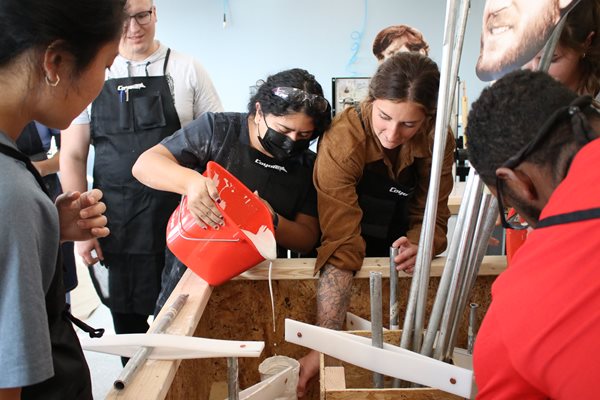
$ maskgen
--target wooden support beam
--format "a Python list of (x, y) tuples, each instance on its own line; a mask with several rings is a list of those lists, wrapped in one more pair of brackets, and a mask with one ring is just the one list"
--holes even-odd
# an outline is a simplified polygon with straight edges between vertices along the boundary
[[(301, 259), (278, 259), (273, 261), (272, 274), (272, 280), (294, 280), (317, 279), (319, 274), (313, 276), (315, 260), (314, 258), (303, 258)], [(368, 278), (371, 271), (381, 272), (384, 278), (389, 278), (389, 257), (383, 257), (381, 258), (365, 258), (361, 270), (356, 273), (355, 278)], [(496, 276), (506, 268), (506, 256), (485, 256), (480, 268), (478, 276)], [(238, 276), (233, 280), (268, 280), (269, 261), (265, 261)], [(431, 270), (431, 277), (440, 277), (446, 260), (445, 257), (437, 257), (432, 261)], [(399, 272), (399, 278), (409, 278), (413, 276), (403, 272)]]
[[(138, 370), (124, 390), (119, 390), (112, 388), (105, 399), (152, 399), (160, 400), (166, 397), (181, 361), (169, 361), (147, 360)], [(165, 333), (177, 335), (192, 336), (196, 328), (212, 292), (212, 288), (203, 280), (194, 274), (191, 270), (187, 270), (166, 303), (166, 306), (170, 304), (181, 294), (189, 294), (187, 301)], [(165, 307), (154, 321), (159, 321), (168, 307)]]

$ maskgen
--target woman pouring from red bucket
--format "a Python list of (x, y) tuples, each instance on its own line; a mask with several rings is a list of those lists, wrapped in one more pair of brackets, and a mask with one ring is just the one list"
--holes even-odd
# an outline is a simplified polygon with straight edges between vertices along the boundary
[[(291, 69), (270, 76), (264, 81), (259, 81), (257, 91), (250, 100), (247, 113), (206, 113), (189, 125), (142, 154), (133, 167), (133, 175), (143, 183), (155, 189), (170, 191), (187, 196), (187, 208), (200, 227), (217, 230), (224, 225), (223, 215), (217, 206), (222, 200), (213, 181), (202, 175), (209, 161), (217, 162), (251, 190), (257, 192), (271, 211), (279, 257), (284, 257), (288, 249), (303, 254), (313, 250), (319, 238), (316, 197), (312, 176), (315, 154), (308, 149), (311, 142), (321, 136), (331, 123), (330, 106), (324, 97), (321, 86), (310, 73), (301, 69)], [(157, 311), (161, 308), (187, 268), (167, 249), (166, 263), (162, 278), (162, 287), (157, 304)]]

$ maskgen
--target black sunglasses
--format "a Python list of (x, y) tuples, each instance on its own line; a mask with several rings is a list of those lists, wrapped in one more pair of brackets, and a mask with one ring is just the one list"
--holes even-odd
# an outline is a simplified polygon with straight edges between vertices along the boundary
[[(581, 110), (587, 107), (593, 103), (593, 98), (590, 96), (580, 96), (573, 101), (567, 106), (557, 109), (546, 121), (536, 134), (531, 142), (516, 154), (508, 159), (501, 167), (513, 169), (523, 162), (539, 145), (548, 135), (556, 124), (564, 119), (578, 117), (583, 133), (588, 140), (592, 140), (589, 136), (589, 125)], [(503, 180), (498, 176), (496, 176), (496, 190), (499, 210), (502, 226), (507, 229), (520, 230), (526, 229), (529, 227), (516, 213), (509, 218), (505, 210), (502, 192), (502, 184)]]

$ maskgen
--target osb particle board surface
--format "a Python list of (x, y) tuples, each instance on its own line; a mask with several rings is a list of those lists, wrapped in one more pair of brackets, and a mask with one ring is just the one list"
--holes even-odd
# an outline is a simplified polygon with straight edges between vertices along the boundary
[[(259, 382), (258, 366), (262, 360), (273, 355), (283, 355), (299, 358), (308, 351), (302, 347), (284, 342), (284, 318), (290, 318), (314, 324), (316, 307), (315, 299), (317, 279), (273, 281), (273, 286), (276, 317), (276, 332), (273, 332), (273, 326), (268, 281), (231, 281), (214, 289), (194, 336), (223, 339), (242, 340), (265, 340), (265, 348), (260, 358), (239, 359), (240, 379), (240, 387), (245, 388)], [(227, 380), (226, 359), (205, 359), (203, 360), (184, 360), (179, 368), (167, 399), (208, 399), (212, 382)], [(359, 316), (369, 319), (370, 310), (369, 299), (369, 279), (355, 279), (353, 289), (350, 311)], [(496, 276), (479, 276), (469, 301), (480, 304), (478, 318), (480, 322), (490, 302), (490, 288)], [(404, 278), (399, 280), (398, 292), (399, 296), (401, 322), (405, 311), (410, 283), (410, 279)], [(389, 280), (384, 278), (383, 283), (384, 325), (389, 319), (389, 313), (386, 306), (389, 302)], [(430, 312), (440, 278), (431, 278), (429, 289), (428, 312)], [(458, 347), (466, 347), (467, 313), (466, 311), (458, 338)], [(318, 399), (319, 394), (318, 385), (314, 384), (309, 399)]]

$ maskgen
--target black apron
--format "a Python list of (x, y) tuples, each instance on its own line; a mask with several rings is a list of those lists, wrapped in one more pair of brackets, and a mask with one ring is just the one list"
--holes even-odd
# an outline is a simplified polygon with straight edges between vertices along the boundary
[[(388, 256), (391, 244), (401, 236), (405, 236), (409, 228), (409, 218), (408, 207), (416, 185), (401, 185), (388, 177), (386, 167), (381, 160), (365, 167), (362, 178), (357, 186), (358, 202), (363, 214), (361, 222), (361, 235), (366, 243), (366, 257), (375, 257)], [(412, 170), (410, 167), (405, 173), (412, 174)], [(384, 170), (379, 172), (376, 170)]]
[[(65, 302), (65, 290), (63, 284), (63, 274), (60, 248), (59, 248), (54, 275), (46, 295), (45, 300), (51, 342), (54, 376), (40, 383), (22, 388), (21, 399), (46, 399), (50, 400), (79, 399), (92, 399), (91, 382), (89, 370), (78, 339), (72, 326), (67, 317), (69, 311)], [(23, 162), (36, 179), (42, 189), (47, 193), (43, 180), (27, 156), (6, 145), (0, 143), (0, 152)]]
[[(376, 257), (389, 256), (389, 249), (392, 243), (400, 237), (405, 236), (409, 228), (409, 218), (408, 207), (416, 186), (416, 177), (412, 167), (405, 169), (400, 177), (402, 182), (411, 182), (407, 184), (400, 184), (388, 176), (387, 168), (383, 161), (378, 161), (365, 165), (362, 177), (357, 186), (358, 203), (363, 213), (361, 224), (361, 235), (366, 243), (366, 257)], [(366, 132), (366, 127), (362, 118), (359, 105), (356, 109), (364, 131)]]
[[(133, 177), (131, 171), (134, 163), (141, 154), (181, 128), (166, 72), (170, 51), (168, 50), (164, 63), (162, 76), (147, 76), (110, 79), (105, 82), (103, 89), (92, 105), (91, 136), (95, 148), (94, 177), (94, 187), (104, 191), (103, 201), (107, 204), (108, 227), (112, 234), (99, 240), (107, 261), (115, 260), (113, 265), (118, 269), (126, 269), (129, 261), (119, 255), (156, 256), (146, 265), (137, 269), (136, 276), (124, 282), (111, 272), (111, 265), (107, 262), (109, 269), (109, 292), (120, 294), (112, 300), (105, 298), (101, 291), (97, 290), (103, 301), (112, 311), (141, 313), (143, 308), (153, 310), (160, 283), (160, 273), (164, 266), (164, 251), (166, 244), (166, 227), (168, 219), (178, 204), (179, 198), (178, 194), (152, 189), (142, 184)], [(132, 285), (149, 280), (156, 281), (156, 293), (148, 293), (148, 299), (140, 300), (146, 306), (132, 306), (127, 293), (135, 293)], [(92, 275), (95, 286), (99, 287), (96, 277)]]
[[(29, 157), (30, 161), (41, 161), (47, 159), (47, 149), (45, 149), (41, 140), (36, 124), (32, 120), (25, 128), (21, 134), (16, 140), (16, 144), (19, 150)], [(74, 246), (73, 242), (63, 242), (61, 245), (63, 257), (64, 281), (65, 289), (68, 292), (74, 289), (78, 284), (74, 254)], [(62, 193), (62, 189), (58, 174), (55, 173), (42, 177), (45, 188), (50, 197), (54, 201)]]
[[(203, 173), (207, 162), (212, 160), (222, 166), (252, 191), (257, 191), (279, 214), (287, 219), (294, 220), (305, 201), (305, 195), (312, 184), (312, 169), (306, 166), (314, 164), (314, 153), (308, 151), (289, 160), (278, 161), (249, 146), (248, 115), (243, 113), (215, 113), (210, 149), (206, 149), (207, 159), (205, 165), (195, 166), (198, 172)], [(187, 268), (167, 249), (166, 254), (165, 269), (162, 276), (161, 290), (157, 303), (155, 314), (159, 312), (172, 292)], [(277, 258), (287, 258), (287, 249), (277, 245)], [(311, 255), (301, 255), (305, 257)]]

